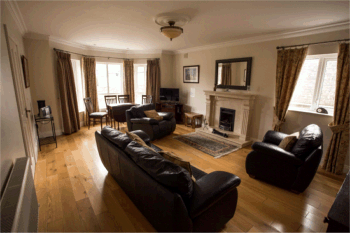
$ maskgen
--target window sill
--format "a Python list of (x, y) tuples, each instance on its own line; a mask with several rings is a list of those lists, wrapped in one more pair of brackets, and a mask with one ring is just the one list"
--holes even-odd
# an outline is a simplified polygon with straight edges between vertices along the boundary
[(318, 113), (315, 111), (308, 110), (302, 109), (293, 108), (289, 108), (288, 111), (299, 112), (305, 113), (318, 115), (320, 116), (324, 116), (333, 117), (333, 111), (330, 113), (326, 114), (322, 113)]

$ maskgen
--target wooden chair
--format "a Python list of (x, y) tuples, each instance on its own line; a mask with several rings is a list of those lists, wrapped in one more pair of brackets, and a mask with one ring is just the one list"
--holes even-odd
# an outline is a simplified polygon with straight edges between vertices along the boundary
[(152, 95), (142, 95), (142, 104), (151, 104), (152, 103), (152, 99), (153, 99)]
[(106, 116), (110, 119), (108, 120), (111, 124), (112, 127), (112, 118), (115, 126), (114, 118), (113, 120), (113, 118), (111, 108), (110, 109), (108, 105), (111, 104), (117, 104), (118, 102), (117, 95), (105, 95), (104, 97), (106, 106), (106, 110), (108, 115)]
[(121, 103), (129, 103), (130, 102), (129, 99), (130, 101), (129, 95), (118, 95), (118, 102)]
[(101, 129), (102, 131), (102, 127), (103, 117), (106, 117), (106, 126), (107, 124), (107, 112), (93, 112), (93, 105), (90, 97), (88, 97), (83, 99), (85, 104), (86, 110), (88, 114), (88, 129), (90, 129), (90, 120), (93, 119), (93, 127), (95, 124), (95, 119), (99, 119), (101, 123)]

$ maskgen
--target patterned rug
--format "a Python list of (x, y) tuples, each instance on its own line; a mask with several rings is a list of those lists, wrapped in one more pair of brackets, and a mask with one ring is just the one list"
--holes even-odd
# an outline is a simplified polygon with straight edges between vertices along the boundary
[(215, 158), (218, 158), (230, 153), (238, 150), (239, 148), (236, 146), (215, 138), (207, 136), (205, 133), (199, 133), (195, 132), (184, 135), (180, 135), (173, 138), (188, 145), (203, 152), (212, 156)]

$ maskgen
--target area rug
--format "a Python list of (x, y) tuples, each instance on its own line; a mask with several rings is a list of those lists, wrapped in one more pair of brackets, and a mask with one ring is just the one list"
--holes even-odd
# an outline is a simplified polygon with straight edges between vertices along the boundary
[(218, 158), (230, 153), (238, 150), (239, 148), (236, 146), (223, 141), (224, 140), (219, 140), (212, 137), (208, 136), (204, 133), (192, 132), (194, 133), (191, 133), (174, 137), (174, 139), (175, 139), (188, 145), (203, 152), (212, 156), (215, 158)]

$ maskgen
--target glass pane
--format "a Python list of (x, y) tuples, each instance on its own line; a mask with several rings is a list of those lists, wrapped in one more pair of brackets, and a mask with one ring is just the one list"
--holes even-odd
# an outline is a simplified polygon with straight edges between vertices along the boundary
[(74, 77), (76, 90), (77, 100), (78, 104), (78, 108), (79, 112), (81, 112), (85, 110), (85, 108), (83, 100), (83, 89), (81, 71), (80, 60), (71, 59), (72, 63)]
[(304, 63), (296, 86), (292, 97), (291, 104), (292, 107), (302, 108), (306, 109), (310, 109), (313, 99), (315, 88), (317, 74), (319, 62), (319, 59), (307, 59)]
[(115, 94), (122, 93), (121, 86), (122, 88), (121, 70), (121, 65), (119, 64), (108, 64), (108, 68), (109, 86), (109, 93), (111, 94)]
[(97, 91), (99, 93), (108, 93), (107, 82), (107, 69), (106, 64), (97, 63), (96, 66), (96, 73)]
[(335, 60), (327, 60), (326, 63), (325, 71), (323, 79), (322, 88), (321, 87), (319, 106), (321, 106), (325, 108), (332, 108), (334, 107), (335, 95), (336, 83), (336, 79), (337, 61)]
[(141, 73), (139, 72), (144, 72), (145, 68), (142, 66), (138, 66), (137, 71), (137, 72)]
[(104, 98), (104, 94), (100, 95), (99, 93), (98, 98), (100, 112), (102, 109), (106, 109), (106, 106)]

